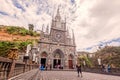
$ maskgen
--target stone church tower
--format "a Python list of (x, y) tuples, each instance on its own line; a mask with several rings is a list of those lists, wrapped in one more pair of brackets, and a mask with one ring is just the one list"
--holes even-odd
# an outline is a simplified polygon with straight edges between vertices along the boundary
[(72, 69), (76, 64), (76, 48), (74, 34), (73, 32), (72, 38), (71, 38), (67, 29), (66, 28), (66, 19), (63, 21), (60, 15), (59, 9), (58, 7), (57, 13), (54, 19), (53, 17), (52, 20), (50, 31), (49, 28), (49, 27), (48, 25), (45, 31), (44, 27), (45, 28), (43, 24), (42, 28), (41, 37), (39, 42), (38, 44), (39, 52), (39, 56), (40, 64), (43, 64), (45, 67), (47, 64), (49, 68), (50, 64), (52, 68), (56, 68), (58, 65), (64, 67), (62, 68)]

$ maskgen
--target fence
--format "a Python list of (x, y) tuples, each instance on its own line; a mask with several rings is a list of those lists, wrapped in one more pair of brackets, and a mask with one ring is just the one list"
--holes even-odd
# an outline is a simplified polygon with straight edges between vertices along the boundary
[(95, 68), (83, 68), (82, 70), (86, 72), (101, 73), (104, 74), (116, 75), (120, 76), (120, 68), (111, 68), (110, 72), (106, 72), (105, 69), (99, 68), (95, 67), (97, 68), (93, 67)]
[(39, 67), (39, 65), (35, 64), (27, 64), (23, 62), (13, 61), (10, 59), (5, 58), (1, 57), (0, 58), (0, 80), (7, 80), (9, 78), (17, 75), (28, 71)]

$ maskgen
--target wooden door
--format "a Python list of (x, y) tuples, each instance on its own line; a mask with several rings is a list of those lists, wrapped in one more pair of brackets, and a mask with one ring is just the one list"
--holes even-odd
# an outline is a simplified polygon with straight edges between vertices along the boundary
[(73, 64), (72, 60), (69, 60), (69, 69), (73, 69)]

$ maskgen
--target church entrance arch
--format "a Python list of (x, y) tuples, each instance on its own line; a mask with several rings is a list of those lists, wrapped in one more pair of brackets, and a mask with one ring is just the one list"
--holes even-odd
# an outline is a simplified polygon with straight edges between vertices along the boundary
[(63, 53), (60, 49), (56, 49), (53, 53), (53, 68), (58, 68), (63, 67), (63, 57), (64, 57)]
[(73, 69), (73, 58), (74, 58), (72, 54), (71, 53), (68, 57), (68, 59), (69, 69)]
[(45, 68), (47, 60), (47, 56), (48, 56), (46, 52), (42, 52), (41, 57), (41, 65), (45, 66), (43, 67)]

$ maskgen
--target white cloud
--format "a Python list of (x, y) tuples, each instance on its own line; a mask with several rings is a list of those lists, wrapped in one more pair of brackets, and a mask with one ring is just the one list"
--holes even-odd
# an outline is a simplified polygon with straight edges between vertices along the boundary
[[(51, 24), (51, 20), (54, 13), (54, 16), (59, 5), (60, 7), (60, 11), (64, 20), (65, 15), (67, 18), (67, 26), (72, 27), (70, 28), (74, 29), (76, 39), (77, 49), (84, 49), (87, 47), (96, 45), (100, 41), (108, 40), (119, 37), (120, 31), (119, 32), (120, 28), (120, 14), (120, 1), (118, 0), (112, 1), (114, 0), (75, 0), (75, 3), (73, 4), (69, 1), (71, 0), (59, 0), (59, 2), (56, 0), (14, 0), (17, 1), (19, 5), (20, 4), (25, 11), (17, 7), (13, 4), (12, 0), (0, 0), (0, 3), (2, 3), (0, 6), (0, 11), (7, 13), (9, 15), (2, 15), (0, 12), (0, 25), (14, 25), (25, 26), (27, 29), (27, 25), (30, 23), (34, 24), (36, 28), (37, 29), (41, 29), (42, 24), (48, 25), (46, 24)], [(94, 51), (95, 49), (91, 50)]]
[[(117, 15), (120, 13), (119, 10), (120, 6), (118, 5), (120, 5), (120, 1), (118, 0), (115, 1), (115, 2), (111, 0), (105, 0), (107, 1), (101, 0), (91, 0), (93, 1), (84, 0), (86, 3), (91, 4), (86, 10), (85, 9), (82, 9), (85, 10), (85, 11), (83, 11), (84, 15), (81, 14), (80, 17), (81, 15), (82, 17), (84, 18), (83, 19), (79, 19), (78, 17), (78, 21), (80, 20), (79, 25), (78, 23), (79, 27), (83, 27), (78, 29), (78, 27), (75, 29), (80, 31), (82, 30), (81, 34), (80, 34), (76, 36), (80, 38), (76, 38), (80, 40), (76, 41), (80, 44), (78, 45), (82, 47), (80, 48), (84, 48), (91, 45), (95, 45), (96, 44), (100, 42), (98, 41), (108, 40), (119, 37), (120, 31), (119, 33), (120, 26), (119, 28), (120, 22), (119, 24), (120, 20), (120, 15)], [(85, 17), (82, 16), (85, 16), (88, 16), (86, 17)], [(83, 33), (85, 32), (86, 34)], [(84, 4), (83, 6), (85, 6)], [(86, 11), (86, 15), (85, 12)]]
[(120, 42), (113, 42), (108, 45), (110, 46), (120, 46)]

